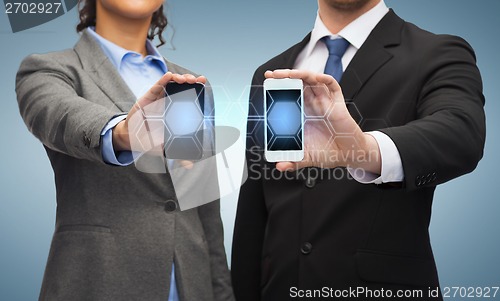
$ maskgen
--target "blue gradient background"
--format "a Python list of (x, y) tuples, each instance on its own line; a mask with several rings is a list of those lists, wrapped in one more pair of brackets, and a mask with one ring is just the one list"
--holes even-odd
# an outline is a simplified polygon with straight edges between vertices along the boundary
[[(406, 1), (386, 0), (387, 4), (406, 20), (432, 32), (460, 35), (470, 42), (476, 51), (479, 65), (484, 79), (488, 133), (485, 155), (475, 172), (440, 186), (436, 193), (431, 228), (431, 235), (442, 286), (500, 286), (500, 206), (498, 194), (500, 161), (498, 157), (500, 153), (500, 101), (499, 69), (500, 41), (497, 33), (500, 28), (500, 0), (469, 1), (461, 0), (418, 0)], [(59, 50), (73, 46), (78, 37), (74, 30), (77, 20), (76, 10), (39, 27), (12, 35), (4, 10), (0, 14), (0, 39), (1, 43), (0, 86), (2, 105), (0, 123), (2, 131), (0, 184), (1, 189), (0, 216), (0, 300), (35, 300), (38, 296), (55, 220), (55, 192), (52, 171), (41, 144), (28, 132), (19, 115), (14, 90), (15, 75), (21, 60), (29, 54)], [(303, 38), (313, 26), (317, 8), (316, 1), (265, 0), (243, 1), (191, 1), (171, 0), (167, 6), (171, 24), (175, 27), (174, 43), (176, 51), (167, 45), (160, 50), (169, 59), (207, 76), (213, 85), (226, 87), (226, 93), (216, 91), (217, 102), (240, 98), (256, 67)], [(236, 194), (223, 199), (222, 215), (225, 223), (226, 245), (229, 255), (236, 202)], [(241, 109), (226, 121), (241, 126), (245, 116)]]

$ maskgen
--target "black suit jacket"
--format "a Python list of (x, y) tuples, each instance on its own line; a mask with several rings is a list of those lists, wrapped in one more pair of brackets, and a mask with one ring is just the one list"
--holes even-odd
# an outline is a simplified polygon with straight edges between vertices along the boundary
[(473, 50), (462, 38), (446, 35), (434, 35), (402, 20), (391, 10), (376, 27), (350, 63), (340, 83), (351, 113), (364, 131), (379, 130), (388, 135), (399, 149), (405, 176), (403, 183), (378, 185), (361, 184), (351, 178), (344, 168), (326, 170), (306, 169), (301, 173), (275, 180), (279, 173), (262, 159), (263, 132), (262, 121), (252, 121), (263, 115), (263, 92), (261, 87), (265, 70), (292, 68), (299, 53), (308, 43), (310, 36), (258, 68), (254, 76), (250, 100), (248, 149), (253, 148), (257, 151), (247, 151), (249, 178), (241, 189), (237, 213), (232, 252), (232, 277), (237, 300), (286, 300), (291, 298), (290, 288), (307, 289), (362, 287), (391, 289), (422, 288), (425, 298), (429, 287), (439, 287), (439, 282), (428, 233), (434, 189), (438, 185), (473, 170), (482, 156), (485, 137), (484, 99), (480, 74), (477, 68)]

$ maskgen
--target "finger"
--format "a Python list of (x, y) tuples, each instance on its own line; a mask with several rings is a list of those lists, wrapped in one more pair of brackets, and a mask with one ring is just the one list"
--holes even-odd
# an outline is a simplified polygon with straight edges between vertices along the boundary
[(192, 161), (186, 160), (181, 160), (180, 163), (180, 165), (189, 170), (190, 168), (191, 170), (194, 166), (194, 163)]
[(328, 96), (328, 91), (323, 83), (319, 82), (317, 79), (318, 74), (316, 73), (311, 72), (302, 70), (292, 70), (291, 75), (292, 78), (297, 78), (302, 79), (304, 84), (305, 88), (308, 88), (312, 92), (315, 97)]
[(167, 72), (140, 98), (137, 100), (132, 109), (133, 112), (137, 110), (142, 111), (143, 107), (144, 107), (153, 102), (164, 97), (165, 93), (165, 85), (172, 80), (174, 74), (170, 72)]
[(189, 74), (185, 74), (183, 75), (186, 80), (186, 83), (191, 84), (193, 84), (197, 82), (197, 77), (193, 76), (195, 75)]
[(186, 82), (186, 77), (183, 75), (177, 74), (173, 74), (172, 79), (175, 82), (179, 84), (182, 84)]
[(164, 86), (156, 84), (152, 86), (148, 92), (150, 93), (147, 93), (155, 96), (156, 96), (162, 93), (164, 89)]
[(279, 162), (276, 164), (276, 168), (280, 171), (282, 172), (289, 171), (294, 171), (303, 168), (311, 166), (310, 162), (303, 160), (304, 161), (296, 162)]
[(329, 104), (325, 103), (324, 105), (327, 105), (333, 108), (331, 112), (328, 117), (329, 119), (338, 120), (343, 120), (347, 117), (351, 117), (347, 107), (342, 91), (341, 87), (335, 79), (329, 75), (323, 74), (319, 74), (317, 77), (318, 81), (325, 85), (329, 92), (329, 97), (333, 103)]
[(206, 84), (207, 82), (207, 80), (205, 76), (200, 76), (196, 78), (196, 82), (199, 83)]
[(184, 76), (186, 79), (186, 83), (191, 84), (199, 83), (204, 84), (206, 84), (207, 80), (205, 76), (200, 76), (196, 77), (193, 75), (189, 74), (185, 74)]
[(151, 102), (156, 100), (159, 98), (163, 97), (164, 93), (164, 86), (172, 79), (173, 75), (171, 72), (168, 72), (162, 76), (145, 94), (138, 100), (141, 101), (146, 101)]
[(310, 89), (316, 97), (320, 96), (327, 95), (328, 91), (325, 89), (324, 85), (320, 82), (318, 82), (317, 77), (318, 74), (309, 71), (303, 70), (294, 69), (289, 71), (289, 77), (292, 78), (296, 79), (300, 79), (303, 81), (305, 88), (310, 88)]
[(276, 69), (278, 70), (271, 71), (267, 70), (264, 74), (266, 78), (288, 78), (301, 79), (306, 82), (313, 84), (317, 83), (316, 75), (315, 77), (316, 74), (305, 70), (291, 69)]
[(276, 164), (276, 168), (280, 171), (283, 172), (290, 171), (294, 171), (298, 169), (296, 166), (297, 164), (290, 162), (279, 162)]
[(156, 84), (161, 86), (165, 86), (168, 82), (172, 80), (173, 73), (172, 72), (168, 72), (164, 74)]
[[(342, 94), (342, 91), (340, 86), (336, 80), (331, 76), (326, 74), (319, 74), (316, 76), (316, 80), (321, 83), (325, 85), (332, 94), (338, 94), (338, 93)], [(343, 98), (342, 96), (342, 100), (343, 102)]]
[(317, 84), (316, 73), (313, 73), (305, 70), (291, 69), (276, 69), (278, 70), (270, 71), (266, 71), (264, 75), (268, 78), (285, 78), (302, 79), (306, 84), (310, 84), (312, 85)]
[(314, 73), (310, 72), (311, 71), (294, 69), (292, 70), (290, 70), (289, 73), (290, 78), (298, 79), (302, 79), (305, 83), (309, 83), (312, 82), (313, 84), (316, 79), (315, 78)]
[(277, 69), (279, 70), (270, 71), (266, 71), (265, 75), (267, 79), (268, 78), (272, 78), (279, 79), (286, 78), (290, 78), (290, 69)]
[(311, 72), (306, 70), (293, 69), (291, 70), (277, 70), (273, 72), (277, 74), (280, 76), (286, 76), (293, 79), (300, 79), (305, 83), (303, 84), (312, 85), (317, 84), (316, 73)]
[(141, 107), (159, 99), (164, 92), (164, 86), (156, 84), (155, 84), (136, 102), (141, 104), (138, 105)]
[(320, 84), (322, 85), (308, 86), (304, 89), (304, 107), (307, 111), (310, 116), (323, 117), (333, 106), (334, 102), (331, 98), (330, 92), (324, 84)]

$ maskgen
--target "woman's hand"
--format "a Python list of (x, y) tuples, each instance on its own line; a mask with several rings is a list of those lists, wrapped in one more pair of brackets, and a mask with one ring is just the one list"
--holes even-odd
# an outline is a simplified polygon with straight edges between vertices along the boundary
[(164, 126), (161, 118), (153, 118), (163, 116), (165, 108), (165, 87), (167, 83), (172, 81), (180, 84), (187, 83), (189, 84), (200, 83), (206, 84), (206, 79), (204, 76), (196, 77), (190, 74), (181, 75), (167, 72), (162, 78), (151, 87), (145, 95), (139, 98), (128, 113), (126, 119), (117, 124), (113, 130), (113, 146), (115, 151), (130, 151), (147, 152), (154, 151), (163, 152), (162, 148), (164, 143)]

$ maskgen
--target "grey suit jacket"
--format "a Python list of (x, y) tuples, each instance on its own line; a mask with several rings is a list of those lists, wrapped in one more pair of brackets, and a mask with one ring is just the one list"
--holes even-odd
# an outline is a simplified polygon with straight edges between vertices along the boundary
[[(223, 241), (223, 233), (219, 201), (185, 211), (179, 211), (176, 195), (169, 174), (149, 174), (139, 172), (134, 165), (123, 167), (110, 166), (103, 162), (100, 146), (101, 130), (113, 116), (128, 111), (136, 100), (134, 96), (99, 46), (86, 32), (73, 49), (41, 55), (31, 55), (23, 61), (17, 75), (16, 88), (20, 112), (30, 131), (44, 144), (55, 174), (57, 197), (57, 214), (56, 225), (39, 300), (151, 300), (166, 301), (168, 297), (172, 262), (175, 262), (175, 275), (181, 300), (233, 300)], [(191, 72), (167, 61), (168, 70), (177, 74)]]

